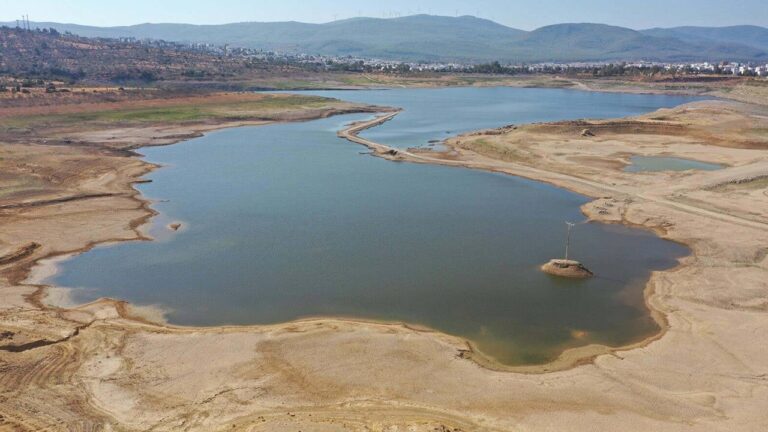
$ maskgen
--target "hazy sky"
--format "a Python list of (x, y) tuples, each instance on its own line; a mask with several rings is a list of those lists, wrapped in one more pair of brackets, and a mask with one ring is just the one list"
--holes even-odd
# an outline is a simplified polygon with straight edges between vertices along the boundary
[(446, 15), (474, 15), (493, 20), (509, 26), (528, 30), (550, 24), (568, 22), (598, 22), (639, 29), (659, 26), (664, 27), (686, 25), (722, 26), (740, 24), (768, 25), (768, 0), (485, 0), (394, 0), (376, 1), (354, 0), (214, 0), (121, 0), (32, 0), (18, 1), (4, 0), (0, 12), (0, 21), (12, 21), (27, 13), (32, 21), (52, 21), (105, 26), (112, 25), (126, 25), (147, 22), (177, 22), (201, 24), (214, 24), (247, 21), (283, 21), (324, 22), (356, 16), (389, 17), (423, 13)]

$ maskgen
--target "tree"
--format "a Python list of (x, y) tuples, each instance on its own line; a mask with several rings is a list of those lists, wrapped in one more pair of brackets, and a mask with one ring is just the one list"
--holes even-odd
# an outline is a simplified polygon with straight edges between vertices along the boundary
[(146, 82), (150, 82), (158, 80), (157, 79), (157, 77), (155, 73), (151, 71), (142, 71), (139, 76), (139, 80)]
[(403, 63), (399, 63), (395, 69), (396, 74), (397, 73), (407, 73), (411, 71), (411, 69), (410, 65)]

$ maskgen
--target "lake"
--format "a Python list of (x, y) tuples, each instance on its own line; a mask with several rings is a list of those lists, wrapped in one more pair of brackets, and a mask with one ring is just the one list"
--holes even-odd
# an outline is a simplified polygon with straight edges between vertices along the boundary
[[(365, 148), (336, 137), (336, 131), (350, 122), (372, 117), (368, 113), (297, 123), (227, 129), (171, 146), (143, 149), (146, 159), (166, 165), (148, 176), (153, 182), (137, 186), (161, 214), (153, 220), (150, 232), (157, 240), (97, 247), (63, 263), (52, 283), (72, 288), (73, 298), (80, 303), (106, 296), (164, 308), (171, 323), (186, 325), (249, 324), (273, 323), (314, 316), (342, 316), (419, 324), (472, 340), (483, 352), (508, 365), (551, 361), (565, 348), (594, 343), (621, 345), (639, 340), (658, 330), (644, 303), (643, 290), (651, 271), (673, 267), (689, 250), (640, 229), (587, 222), (575, 227), (570, 256), (582, 261), (598, 276), (588, 280), (568, 280), (546, 275), (537, 268), (551, 258), (562, 256), (566, 231), (565, 221), (585, 221), (579, 209), (589, 199), (559, 188), (511, 176), (459, 168), (393, 162), (370, 156)], [(467, 130), (534, 121), (633, 115), (693, 100), (685, 97), (596, 93), (546, 89), (472, 88), (466, 89), (306, 92), (362, 102), (402, 107), (406, 110), (390, 122), (364, 132), (363, 136), (401, 147), (417, 146)], [(184, 224), (178, 232), (166, 228), (175, 219)]]

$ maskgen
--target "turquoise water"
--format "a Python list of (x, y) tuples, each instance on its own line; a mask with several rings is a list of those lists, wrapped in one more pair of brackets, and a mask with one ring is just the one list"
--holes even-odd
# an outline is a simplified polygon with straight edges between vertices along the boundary
[(723, 165), (698, 161), (689, 159), (670, 157), (644, 156), (632, 156), (630, 159), (631, 164), (626, 166), (624, 170), (628, 172), (644, 172), (667, 171), (703, 170), (708, 171), (722, 169)]
[[(571, 255), (585, 263), (598, 277), (581, 281), (561, 279), (541, 273), (537, 266), (563, 253), (566, 221), (583, 221), (579, 208), (587, 198), (545, 184), (498, 174), (458, 168), (391, 162), (368, 155), (365, 148), (338, 138), (335, 132), (349, 122), (372, 117), (361, 113), (308, 122), (222, 130), (173, 146), (142, 149), (148, 160), (165, 165), (148, 176), (154, 182), (138, 185), (144, 195), (157, 200), (152, 206), (160, 212), (150, 231), (158, 240), (98, 247), (64, 263), (54, 282), (72, 288), (75, 300), (83, 302), (106, 296), (167, 308), (170, 323), (196, 325), (275, 323), (310, 316), (345, 316), (421, 324), (473, 340), (482, 351), (508, 364), (543, 362), (554, 357), (565, 348), (597, 342), (616, 346), (637, 340), (657, 330), (643, 302), (643, 289), (652, 270), (670, 268), (688, 249), (644, 231), (621, 226), (586, 223), (575, 227)], [(685, 98), (522, 89), (453, 89), (431, 90), (340, 92), (341, 98), (406, 107), (406, 111), (384, 126), (366, 131), (367, 136), (403, 146), (420, 145), (447, 132), (535, 120), (628, 115), (685, 102)], [(165, 227), (173, 219), (185, 224), (177, 233)], [(514, 108), (518, 100), (526, 109)]]

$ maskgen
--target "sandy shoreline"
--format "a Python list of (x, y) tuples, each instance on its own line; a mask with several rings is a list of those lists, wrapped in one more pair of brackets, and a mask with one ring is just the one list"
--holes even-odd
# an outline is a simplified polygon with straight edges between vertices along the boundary
[[(74, 250), (59, 252), (38, 258), (24, 269), (25, 276), (21, 279), (17, 276), (13, 282), (24, 285), (40, 287), (31, 300), (39, 304), (54, 308), (76, 308), (81, 305), (73, 301), (70, 295), (71, 288), (52, 286), (47, 283), (58, 273), (58, 265), (97, 246), (106, 246), (126, 241), (155, 241), (149, 232), (152, 226), (151, 220), (161, 214), (151, 207), (153, 200), (144, 196), (134, 186), (145, 181), (142, 177), (163, 166), (140, 158), (144, 169), (131, 175), (122, 180), (130, 187), (129, 197), (137, 202), (147, 215), (130, 222), (129, 227), (137, 235), (130, 239), (107, 239), (90, 243)], [(386, 107), (359, 106), (340, 110), (333, 109), (317, 113), (310, 113), (283, 120), (266, 121), (262, 120), (228, 121), (211, 124), (151, 129), (135, 136), (134, 130), (117, 130), (131, 137), (132, 143), (126, 148), (139, 150), (144, 147), (151, 147), (172, 145), (203, 136), (207, 133), (225, 129), (250, 126), (261, 126), (278, 123), (314, 120), (330, 116), (357, 113), (389, 111), (393, 109)], [(130, 309), (133, 313), (129, 315), (124, 314), (124, 318), (144, 320), (148, 318), (152, 324), (169, 325), (155, 305), (143, 306), (131, 305)], [(84, 132), (83, 137), (89, 140), (96, 140), (104, 138), (100, 132)], [(110, 138), (114, 140), (115, 130), (110, 130)], [(125, 302), (118, 299), (103, 299), (109, 301)], [(144, 158), (138, 152), (137, 157)]]
[[(44, 339), (62, 341), (22, 353), (29, 358), (35, 350), (65, 350), (58, 370), (71, 370), (62, 387), (46, 385), (55, 375), (38, 375), (35, 391), (19, 380), (16, 403), (0, 402), (0, 413), (20, 425), (35, 426), (34, 420), (23, 417), (25, 403), (34, 407), (36, 399), (54, 401), (63, 390), (74, 408), (52, 411), (58, 419), (88, 418), (95, 424), (114, 424), (126, 429), (200, 429), (229, 427), (268, 430), (335, 424), (354, 430), (373, 425), (414, 425), (428, 431), (440, 424), (472, 430), (557, 429), (588, 430), (595, 427), (634, 429), (705, 430), (736, 427), (755, 431), (765, 418), (758, 403), (768, 397), (764, 354), (750, 341), (730, 335), (736, 329), (764, 339), (748, 329), (765, 329), (767, 304), (759, 302), (768, 289), (760, 278), (766, 274), (766, 223), (740, 213), (745, 198), (728, 198), (734, 212), (694, 204), (714, 193), (700, 188), (732, 184), (737, 177), (746, 179), (766, 170), (765, 156), (757, 149), (715, 149), (711, 159), (729, 160), (735, 173), (627, 176), (618, 172), (596, 178), (590, 167), (579, 172), (582, 154), (553, 149), (553, 142), (562, 142), (564, 136), (525, 135), (529, 141), (543, 143), (527, 150), (537, 157), (537, 168), (525, 164), (526, 159), (502, 161), (460, 146), (452, 139), (446, 153), (402, 151), (360, 138), (356, 133), (392, 118), (396, 112), (351, 125), (338, 135), (371, 148), (377, 155), (393, 160), (450, 165), (501, 172), (544, 181), (597, 199), (582, 207), (588, 218), (603, 222), (631, 224), (655, 230), (667, 238), (690, 245), (694, 252), (675, 269), (654, 273), (646, 288), (646, 303), (665, 330), (639, 344), (618, 348), (590, 346), (565, 352), (554, 364), (516, 372), (551, 372), (532, 375), (493, 371), (500, 366), (468, 349), (460, 339), (425, 329), (355, 320), (311, 319), (268, 326), (193, 328), (158, 325), (132, 316), (124, 302), (99, 301), (72, 309), (39, 307), (41, 288), (19, 283), (31, 261), (16, 263), (16, 269), (2, 273), (10, 283), (2, 290), (6, 306), (0, 323), (24, 336), (13, 344)], [(724, 313), (710, 314), (722, 321), (738, 320), (732, 313), (760, 314), (756, 319), (716, 329), (731, 336), (719, 341), (720, 350), (729, 343), (740, 344), (730, 360), (698, 342), (697, 349), (687, 350), (691, 340), (699, 340), (704, 333), (690, 333), (696, 308), (717, 306), (727, 298), (739, 300)], [(149, 208), (137, 193), (119, 198), (137, 200), (103, 227), (113, 241), (136, 240)], [(599, 154), (601, 163), (621, 157), (614, 148), (622, 138), (613, 135), (603, 143), (579, 144), (582, 152)], [(123, 179), (105, 183), (128, 188), (146, 167), (139, 164), (121, 172)], [(223, 357), (191, 370), (179, 358), (180, 351), (201, 361), (211, 351)], [(702, 151), (700, 142), (658, 146), (661, 151)], [(705, 376), (714, 368), (715, 375), (706, 382), (682, 378), (687, 366)], [(721, 268), (731, 261), (750, 262), (750, 266), (728, 267), (727, 276), (710, 274), (710, 268)], [(714, 281), (729, 287), (726, 298), (705, 289)], [(98, 229), (69, 239), (69, 245), (102, 235)], [(2, 356), (0, 360), (23, 369), (30, 360)], [(97, 215), (105, 211), (98, 203), (114, 197), (89, 199)], [(218, 420), (195, 414), (201, 406), (216, 413)], [(643, 151), (650, 151), (661, 134), (646, 139)], [(43, 324), (31, 331), (18, 316)], [(37, 306), (31, 309), (11, 296), (24, 296)], [(728, 401), (736, 397), (750, 402), (739, 409)], [(50, 269), (50, 261), (31, 275), (38, 278)], [(257, 355), (233, 347), (252, 344)], [(698, 296), (699, 300), (690, 304), (675, 299)], [(185, 393), (193, 396), (190, 402), (176, 403)], [(159, 377), (139, 364), (163, 371)], [(115, 231), (127, 218), (135, 222)], [(56, 204), (62, 212), (72, 203)], [(649, 194), (643, 190), (650, 187), (662, 189)], [(73, 360), (67, 352), (80, 352)], [(467, 403), (466, 394), (478, 399)]]
[[(651, 283), (644, 288), (644, 297), (651, 316), (659, 326), (659, 331), (633, 343), (615, 347), (598, 344), (593, 344), (567, 349), (555, 359), (546, 363), (526, 365), (507, 365), (485, 354), (470, 340), (451, 335), (446, 335), (467, 344), (462, 356), (475, 362), (482, 367), (498, 371), (537, 374), (567, 369), (590, 361), (599, 355), (641, 347), (661, 337), (666, 330), (667, 322), (663, 315), (651, 308), (648, 299), (652, 292)], [(416, 154), (359, 137), (359, 133), (389, 121), (399, 114), (402, 110), (395, 110), (370, 119), (351, 123), (337, 132), (338, 136), (371, 149), (376, 156), (392, 160), (444, 165), (501, 172), (510, 175), (517, 175), (487, 167), (477, 167), (465, 162), (444, 160)], [(87, 248), (38, 260), (22, 284), (45, 287), (38, 295), (38, 300), (44, 305), (55, 308), (76, 308), (82, 305), (74, 301), (70, 295), (73, 288), (50, 285), (50, 281), (58, 272), (61, 263), (89, 250), (95, 246), (108, 246), (122, 241), (106, 241)], [(262, 325), (188, 326), (171, 325), (167, 322), (162, 307), (154, 305), (134, 305), (119, 299), (105, 299), (124, 303), (126, 307), (121, 315), (124, 319), (136, 319), (158, 325), (203, 330), (212, 327), (242, 328), (257, 327)], [(431, 333), (442, 333), (438, 330), (406, 322), (377, 320), (363, 318), (331, 315), (304, 317), (271, 325), (285, 325), (298, 322), (326, 320), (400, 326), (417, 331)], [(151, 205), (153, 201), (145, 197), (137, 189), (135, 198), (153, 214), (135, 228), (139, 235), (136, 240), (154, 241), (148, 230), (154, 225), (150, 220), (160, 215)], [(189, 133), (189, 139), (201, 136), (208, 132), (227, 128), (268, 125), (275, 122), (220, 124), (203, 132), (197, 129)], [(187, 140), (179, 137), (177, 142), (158, 144), (171, 145)], [(585, 212), (590, 221), (601, 222)], [(145, 161), (155, 169), (160, 167), (149, 161)], [(550, 182), (554, 187), (562, 187), (560, 183)], [(664, 232), (652, 229), (663, 238)], [(533, 180), (538, 178), (531, 176), (520, 176)], [(141, 183), (138, 178), (132, 184)]]
[[(643, 292), (645, 303), (650, 315), (659, 327), (659, 331), (642, 339), (638, 342), (616, 347), (598, 344), (593, 344), (566, 349), (554, 360), (548, 363), (528, 365), (506, 365), (485, 354), (470, 340), (466, 340), (469, 350), (464, 357), (474, 361), (484, 368), (499, 371), (536, 374), (568, 369), (580, 364), (588, 363), (600, 355), (640, 348), (662, 337), (667, 330), (668, 323), (663, 313), (653, 308), (649, 300), (654, 293), (653, 286), (649, 281), (646, 285)], [(338, 132), (338, 136), (369, 148), (376, 156), (391, 160), (442, 165), (496, 172), (527, 178), (531, 180), (540, 181), (540, 179), (531, 173), (522, 174), (505, 171), (491, 165), (475, 164), (468, 160), (450, 160), (432, 157), (423, 153), (419, 154), (382, 144), (360, 137), (358, 133), (394, 119), (400, 112), (393, 112), (377, 116), (372, 119), (353, 123)], [(582, 210), (588, 221), (607, 223), (617, 223), (611, 220), (602, 220), (583, 208)], [(636, 227), (651, 230), (661, 237), (670, 240), (665, 231), (656, 227), (633, 225)], [(562, 187), (570, 190), (563, 182), (549, 181), (548, 183), (556, 187)], [(663, 271), (674, 271), (683, 265), (680, 261), (677, 266)], [(586, 195), (594, 200), (599, 195)], [(454, 150), (450, 145), (448, 150), (444, 153)]]

